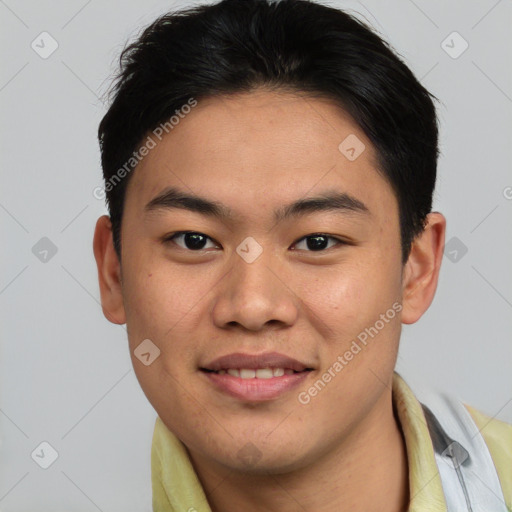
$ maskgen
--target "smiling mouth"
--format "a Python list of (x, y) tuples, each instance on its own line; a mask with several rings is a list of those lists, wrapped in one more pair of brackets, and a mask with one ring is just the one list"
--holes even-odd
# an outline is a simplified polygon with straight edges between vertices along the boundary
[(297, 371), (290, 368), (260, 368), (256, 369), (242, 368), (233, 368), (214, 370), (204, 368), (200, 368), (201, 371), (208, 373), (213, 373), (219, 375), (229, 375), (233, 377), (237, 377), (243, 379), (259, 379), (264, 380), (308, 372), (314, 370), (311, 368), (307, 368), (303, 370)]
[(200, 368), (201, 372), (217, 391), (243, 402), (255, 403), (267, 402), (285, 396), (303, 383), (314, 372), (314, 368), (306, 368), (299, 370), (281, 367), (266, 367), (262, 368), (221, 368), (217, 370)]
[(228, 395), (244, 402), (261, 402), (276, 399), (288, 393), (305, 381), (314, 370), (311, 363), (307, 364), (287, 355), (276, 352), (269, 352), (257, 354), (251, 354), (240, 352), (235, 352), (221, 357), (202, 365), (198, 368), (215, 390)]

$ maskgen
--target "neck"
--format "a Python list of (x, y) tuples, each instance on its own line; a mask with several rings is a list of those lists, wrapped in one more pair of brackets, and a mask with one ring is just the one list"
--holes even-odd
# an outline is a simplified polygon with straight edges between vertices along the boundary
[(258, 512), (272, 510), (291, 512), (321, 510), (327, 512), (361, 512), (371, 510), (383, 512), (402, 512), (406, 510), (409, 500), (407, 453), (401, 430), (391, 402), (390, 390), (349, 436), (314, 463), (292, 472), (274, 475), (256, 475), (238, 474), (228, 470), (208, 467), (203, 459), (190, 452), (190, 456), (213, 512)]

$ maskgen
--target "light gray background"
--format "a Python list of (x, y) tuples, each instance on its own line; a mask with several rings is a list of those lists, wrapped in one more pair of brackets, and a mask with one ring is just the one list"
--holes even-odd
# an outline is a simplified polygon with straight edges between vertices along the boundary
[[(102, 182), (96, 131), (106, 108), (102, 100), (123, 45), (162, 12), (192, 4), (188, 2), (148, 1), (0, 1), (0, 38), (1, 172), (0, 207), (2, 272), (0, 278), (1, 343), (0, 364), (0, 512), (65, 510), (70, 511), (151, 511), (150, 445), (156, 413), (148, 403), (131, 368), (125, 327), (112, 325), (102, 316), (92, 244), (94, 221), (107, 210), (91, 193)], [(511, 147), (512, 93), (511, 38), (512, 6), (510, 1), (370, 0), (329, 3), (354, 10), (364, 16), (400, 53), (425, 86), (443, 101), (440, 109), (442, 154), (434, 206), (448, 218), (447, 241), (456, 236), (469, 250), (455, 262), (445, 256), (436, 298), (430, 309), (416, 325), (404, 327), (398, 370), (416, 391), (429, 383), (462, 399), (488, 414), (512, 423), (512, 270), (512, 200)], [(46, 471), (33, 462), (31, 454), (43, 440), (50, 443), (60, 455)], [(49, 32), (60, 46), (48, 59), (42, 59), (30, 46), (43, 30)], [(440, 45), (455, 30), (469, 43), (469, 48), (455, 60)], [(44, 264), (31, 250), (42, 237), (49, 237), (59, 251)], [(460, 41), (447, 39), (454, 52), (461, 48)]]

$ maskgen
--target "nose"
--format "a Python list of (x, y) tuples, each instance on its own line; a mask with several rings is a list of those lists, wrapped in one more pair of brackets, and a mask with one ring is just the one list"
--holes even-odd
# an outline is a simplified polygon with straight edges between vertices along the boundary
[(218, 287), (212, 314), (215, 325), (220, 328), (229, 328), (237, 325), (251, 331), (258, 331), (272, 325), (279, 327), (291, 326), (296, 322), (300, 306), (300, 299), (291, 288), (290, 277), (283, 265), (278, 265), (271, 251), (265, 251), (254, 261), (249, 263), (236, 253), (233, 254), (232, 267), (220, 282)]

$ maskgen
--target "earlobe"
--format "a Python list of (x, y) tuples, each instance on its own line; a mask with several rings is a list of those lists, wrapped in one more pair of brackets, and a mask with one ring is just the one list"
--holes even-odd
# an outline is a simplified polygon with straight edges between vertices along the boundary
[(124, 324), (126, 320), (122, 291), (121, 280), (121, 272), (120, 263), (114, 248), (110, 218), (105, 214), (97, 220), (94, 236), (93, 248), (97, 266), (102, 308), (105, 317), (111, 322), (117, 324)]
[(402, 291), (402, 323), (409, 324), (415, 323), (425, 312), (433, 300), (437, 286), (443, 253), (446, 227), (446, 220), (444, 216), (436, 211), (427, 215), (427, 223), (423, 232), (413, 241), (410, 254), (404, 269)]

